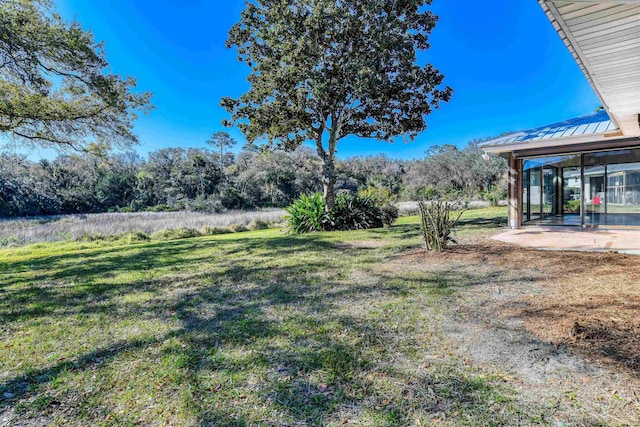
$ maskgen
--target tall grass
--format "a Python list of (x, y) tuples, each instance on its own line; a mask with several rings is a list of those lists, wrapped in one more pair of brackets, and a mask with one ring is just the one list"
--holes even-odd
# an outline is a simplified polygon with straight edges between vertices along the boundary
[(128, 232), (140, 232), (150, 234), (169, 229), (200, 229), (207, 227), (247, 226), (253, 221), (272, 223), (279, 223), (285, 211), (278, 209), (265, 209), (256, 211), (233, 211), (213, 214), (190, 212), (153, 212), (86, 214), (24, 218), (0, 219), (0, 245), (23, 244), (69, 240), (73, 240), (88, 235), (112, 236)]

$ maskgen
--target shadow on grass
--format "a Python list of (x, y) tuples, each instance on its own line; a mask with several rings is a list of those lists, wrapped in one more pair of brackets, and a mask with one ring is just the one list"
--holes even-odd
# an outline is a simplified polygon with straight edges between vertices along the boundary
[(493, 217), (491, 218), (482, 218), (462, 219), (459, 223), (459, 227), (470, 228), (468, 227), (487, 229), (497, 229), (506, 227), (507, 223), (507, 217)]
[[(81, 376), (127, 360), (151, 358), (154, 367), (169, 359), (174, 383), (162, 385), (178, 387), (183, 394), (184, 406), (197, 425), (297, 424), (318, 425), (369, 416), (371, 424), (392, 426), (412, 422), (415, 411), (449, 416), (460, 411), (500, 423), (503, 407), (495, 404), (501, 394), (500, 388), (470, 372), (445, 366), (418, 374), (414, 369), (398, 368), (398, 361), (425, 345), (412, 335), (414, 326), (393, 314), (363, 321), (361, 312), (350, 310), (364, 301), (381, 302), (403, 301), (408, 304), (428, 294), (437, 297), (453, 295), (459, 287), (485, 283), (494, 277), (451, 270), (441, 274), (377, 274), (374, 266), (383, 260), (384, 251), (348, 248), (320, 235), (312, 236), (233, 240), (200, 239), (85, 251), (4, 264), (3, 287), (0, 291), (0, 315), (16, 330), (23, 326), (19, 322), (36, 318), (63, 319), (71, 314), (106, 313), (116, 322), (144, 317), (159, 320), (176, 319), (167, 333), (118, 341), (67, 360), (29, 370), (0, 381), (0, 412), (22, 405), (21, 416), (34, 417), (40, 411), (56, 412), (53, 402), (33, 410), (29, 402), (48, 393), (63, 373)], [(379, 238), (390, 233), (405, 238), (418, 236), (416, 226), (398, 226), (391, 229), (369, 231), (366, 237)], [(140, 305), (124, 302), (119, 296), (150, 291), (154, 297)], [(370, 280), (351, 280), (351, 272), (366, 272)], [(134, 274), (135, 280), (113, 281), (105, 279)], [(70, 412), (72, 419), (86, 421), (82, 414)], [(175, 398), (158, 392), (154, 400)], [(87, 394), (79, 393), (72, 401), (87, 399)], [(133, 375), (155, 375), (151, 372), (133, 372)], [(86, 405), (100, 405), (102, 401), (86, 401)]]

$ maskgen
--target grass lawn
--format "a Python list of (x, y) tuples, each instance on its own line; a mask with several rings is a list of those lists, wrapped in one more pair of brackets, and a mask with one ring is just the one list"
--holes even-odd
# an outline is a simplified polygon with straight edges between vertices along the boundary
[[(419, 253), (418, 218), (408, 216), (389, 229), (290, 236), (268, 230), (171, 241), (124, 245), (107, 242), (45, 243), (0, 251), (0, 424), (70, 425), (379, 425), (524, 425), (553, 423), (555, 401), (522, 398), (523, 391), (497, 367), (474, 363), (449, 335), (445, 326), (470, 288), (481, 283), (464, 260), (434, 258), (434, 268), (404, 262), (406, 254)], [(505, 207), (466, 212), (458, 237), (472, 241), (484, 240), (505, 222)], [(498, 273), (479, 268), (485, 278)]]

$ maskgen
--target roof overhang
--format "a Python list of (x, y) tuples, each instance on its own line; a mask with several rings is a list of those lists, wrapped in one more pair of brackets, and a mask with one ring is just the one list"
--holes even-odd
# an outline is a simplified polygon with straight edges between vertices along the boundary
[[(524, 158), (541, 157), (561, 155), (571, 155), (592, 152), (615, 151), (640, 148), (640, 137), (632, 137), (630, 138), (618, 138), (613, 142), (600, 140), (583, 142), (566, 145), (555, 145), (540, 147), (518, 147), (509, 153), (515, 158)], [(504, 156), (508, 153), (500, 153)]]
[(625, 136), (640, 136), (639, 116), (640, 112), (640, 0), (538, 0), (554, 27), (582, 70), (612, 120)]
[[(489, 145), (481, 144), (481, 148), (486, 152), (495, 154), (518, 151), (523, 151), (547, 148), (556, 148), (560, 146), (565, 147), (597, 142), (604, 142), (615, 147), (615, 142), (627, 139), (619, 134), (596, 133), (592, 134), (572, 137), (559, 138), (536, 140), (523, 142), (521, 141), (509, 143), (497, 143)], [(495, 141), (489, 141), (490, 144)]]

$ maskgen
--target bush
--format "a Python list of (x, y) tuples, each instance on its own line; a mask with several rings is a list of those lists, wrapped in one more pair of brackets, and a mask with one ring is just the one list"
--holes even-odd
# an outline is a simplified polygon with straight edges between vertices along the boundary
[(152, 239), (148, 234), (138, 231), (131, 231), (123, 233), (118, 236), (118, 240), (120, 240), (129, 244), (134, 243), (138, 243), (148, 241)]
[(367, 198), (372, 200), (377, 207), (381, 209), (382, 214), (383, 226), (391, 226), (397, 219), (399, 215), (399, 209), (394, 203), (396, 197), (392, 192), (385, 188), (373, 187), (369, 187), (358, 192), (358, 196), (361, 198)]
[(439, 192), (433, 185), (429, 185), (423, 189), (423, 196), (425, 200), (433, 200), (438, 198), (439, 196)]
[(156, 232), (151, 235), (151, 238), (155, 240), (174, 240), (187, 238), (198, 237), (203, 236), (198, 230), (189, 228), (180, 228), (178, 229), (168, 229)]
[(495, 186), (493, 190), (489, 192), (485, 192), (482, 196), (483, 199), (488, 201), (491, 206), (498, 206), (500, 201), (507, 199), (506, 189), (501, 186)]
[(325, 212), (325, 201), (321, 193), (316, 193), (311, 195), (303, 195), (299, 198), (291, 205), (284, 210), (288, 213), (285, 218), (289, 231), (295, 234), (299, 234), (311, 232), (323, 231), (328, 229), (328, 225), (332, 223), (331, 215)]
[(580, 213), (580, 207), (581, 203), (580, 200), (570, 200), (565, 202), (564, 207), (564, 212), (567, 213)]
[(296, 234), (318, 231), (351, 230), (378, 228), (392, 223), (398, 217), (398, 210), (394, 205), (389, 205), (383, 208), (379, 207), (372, 198), (356, 196), (344, 193), (336, 196), (334, 209), (328, 213), (325, 209), (325, 200), (320, 193), (307, 196), (302, 196), (286, 209), (287, 214), (285, 218), (289, 231)]
[(84, 242), (90, 242), (107, 240), (107, 238), (103, 235), (98, 233), (94, 233), (82, 232), (84, 233), (75, 239), (75, 241)]
[(362, 189), (358, 192), (358, 196), (362, 198), (368, 198), (374, 201), (375, 205), (381, 206), (391, 204), (395, 201), (396, 197), (391, 191), (385, 188), (373, 187), (369, 187)]
[(398, 219), (399, 215), (399, 208), (393, 204), (389, 204), (382, 207), (381, 208), (383, 216), (383, 222), (384, 226), (389, 227)]
[(180, 209), (164, 204), (160, 204), (158, 205), (152, 206), (144, 208), (144, 211), (151, 212), (172, 212)]
[(246, 225), (240, 224), (234, 224), (229, 227), (229, 229), (233, 232), (242, 232), (249, 231), (249, 230)]
[(452, 212), (454, 208), (454, 204), (447, 202), (438, 201), (426, 202), (420, 201), (419, 206), (421, 221), (421, 227), (426, 249), (430, 251), (438, 251), (440, 252), (445, 250), (449, 242), (456, 243), (452, 236), (462, 214), (461, 210), (453, 220), (452, 217)]
[(348, 194), (340, 194), (336, 197), (334, 210), (330, 213), (333, 230), (352, 230), (378, 228), (384, 226), (384, 215), (381, 209), (377, 206), (372, 198), (366, 197), (353, 196)]
[(207, 236), (212, 235), (227, 234), (235, 232), (228, 227), (216, 227), (204, 226), (202, 230), (202, 235), (206, 235)]
[(20, 243), (20, 239), (14, 236), (7, 236), (9, 237), (4, 237), (0, 238), (0, 247), (7, 246), (11, 246), (16, 245)]
[(252, 231), (255, 230), (261, 230), (268, 229), (270, 228), (270, 224), (268, 222), (256, 219), (254, 219), (248, 224), (247, 228)]

